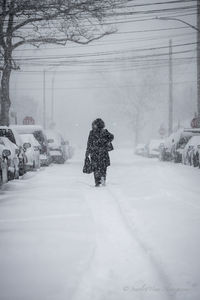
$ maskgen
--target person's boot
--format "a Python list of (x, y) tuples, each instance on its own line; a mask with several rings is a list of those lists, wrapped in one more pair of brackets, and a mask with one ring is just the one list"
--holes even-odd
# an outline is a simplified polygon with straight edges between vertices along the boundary
[(106, 181), (105, 177), (101, 177), (101, 184), (102, 186), (106, 186)]
[(95, 181), (95, 187), (100, 187), (101, 181), (99, 178), (96, 178)]
[(99, 180), (95, 182), (95, 187), (100, 187), (101, 182)]

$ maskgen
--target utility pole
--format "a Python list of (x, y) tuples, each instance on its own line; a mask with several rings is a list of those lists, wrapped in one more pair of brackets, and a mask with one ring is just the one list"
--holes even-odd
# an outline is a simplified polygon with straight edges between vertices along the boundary
[(198, 117), (200, 117), (200, 0), (197, 0), (197, 32), (197, 109)]
[(169, 45), (169, 95), (168, 112), (168, 135), (170, 135), (173, 131), (173, 74), (172, 57), (172, 41), (170, 38)]
[(52, 82), (52, 87), (50, 88), (52, 88), (51, 103), (51, 121), (53, 124), (54, 120), (54, 86), (55, 78), (53, 75)]
[(139, 117), (140, 117), (139, 114), (140, 116), (139, 108), (136, 109), (135, 124), (135, 147), (136, 147), (139, 141), (139, 120), (140, 122)]
[(180, 22), (197, 31), (197, 117), (200, 118), (200, 0), (197, 0), (197, 25), (195, 26), (181, 19), (173, 17), (156, 17), (156, 19), (161, 20), (171, 20)]
[(43, 126), (45, 130), (46, 128), (46, 72), (47, 71), (43, 70)]

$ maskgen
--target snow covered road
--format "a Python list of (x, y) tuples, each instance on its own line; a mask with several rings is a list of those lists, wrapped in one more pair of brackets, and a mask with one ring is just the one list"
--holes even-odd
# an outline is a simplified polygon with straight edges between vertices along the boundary
[(129, 149), (112, 152), (112, 166), (109, 170), (107, 187), (94, 189), (92, 176), (82, 174), (82, 164), (83, 158), (80, 152), (74, 160), (64, 165), (54, 165), (39, 172), (27, 174), (24, 179), (8, 183), (0, 193), (0, 300), (62, 300), (66, 299), (75, 300), (163, 300), (167, 299), (194, 300), (200, 300), (200, 262), (199, 258), (200, 244), (200, 171), (186, 166), (160, 162), (154, 159), (135, 157)]

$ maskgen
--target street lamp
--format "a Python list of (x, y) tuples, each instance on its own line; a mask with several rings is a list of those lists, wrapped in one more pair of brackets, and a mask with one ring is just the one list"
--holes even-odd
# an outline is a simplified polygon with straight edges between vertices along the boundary
[[(197, 6), (197, 26), (195, 26), (181, 19), (172, 17), (155, 17), (157, 18), (155, 19), (168, 21), (169, 20), (176, 21), (180, 22), (197, 31), (197, 110), (198, 118), (200, 118), (200, 5), (198, 5)], [(197, 3), (198, 4), (198, 0)]]
[(54, 92), (55, 80), (57, 69), (55, 69), (52, 77), (51, 88), (51, 94), (52, 92), (51, 97), (51, 121), (53, 125), (54, 122)]
[(43, 126), (45, 130), (46, 128), (46, 71), (44, 68), (43, 73)]
[(57, 68), (61, 65), (55, 65), (57, 66), (52, 66), (47, 69), (44, 69), (43, 72), (43, 126), (45, 130), (46, 128), (47, 123), (46, 120), (46, 72), (48, 72), (53, 68), (55, 68), (52, 79), (51, 84), (51, 117), (51, 126), (55, 125), (54, 124), (54, 88), (55, 78), (57, 70)]
[(185, 24), (193, 29), (194, 29), (199, 32), (200, 32), (200, 28), (199, 30), (196, 26), (194, 26), (191, 24), (181, 19), (172, 17), (156, 17), (156, 19), (161, 20), (168, 20), (177, 21), (182, 23)]

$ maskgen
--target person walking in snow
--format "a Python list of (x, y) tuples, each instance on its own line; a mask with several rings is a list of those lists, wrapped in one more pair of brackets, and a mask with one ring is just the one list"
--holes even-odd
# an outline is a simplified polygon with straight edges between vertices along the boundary
[[(110, 166), (110, 162), (109, 151), (113, 151), (113, 147), (112, 142), (114, 138), (114, 135), (110, 133), (106, 128), (105, 130), (105, 124), (103, 120), (99, 118), (92, 122), (92, 129), (89, 134), (85, 158), (85, 166), (83, 172), (88, 173), (94, 172), (95, 186), (98, 187), (101, 185), (105, 185), (106, 181), (107, 167)], [(89, 164), (89, 170), (86, 169), (88, 169), (86, 165), (88, 162)]]

